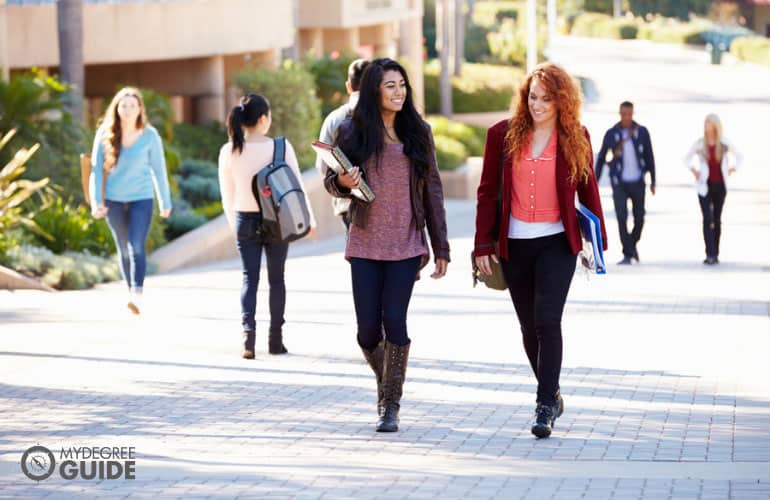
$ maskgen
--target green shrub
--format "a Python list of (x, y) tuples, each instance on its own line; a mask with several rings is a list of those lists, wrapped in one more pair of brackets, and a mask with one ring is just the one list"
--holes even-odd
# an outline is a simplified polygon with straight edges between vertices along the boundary
[[(28, 206), (31, 202), (31, 197), (42, 190), (46, 189), (49, 178), (33, 181), (19, 178), (26, 170), (25, 164), (31, 159), (38, 149), (39, 145), (37, 144), (29, 149), (22, 148), (13, 154), (5, 154), (11, 157), (7, 164), (0, 164), (0, 258), (13, 241), (17, 239), (17, 235), (11, 236), (14, 229), (25, 229), (48, 239), (53, 237), (41, 229), (34, 219), (34, 213)], [(0, 153), (7, 152), (6, 147), (17, 131), (12, 130), (0, 136)]]
[(183, 161), (180, 167), (180, 173), (183, 177), (194, 176), (200, 176), (208, 178), (218, 178), (218, 168), (215, 162), (207, 160), (192, 159), (188, 159)]
[(447, 136), (434, 134), (434, 138), (436, 149), (436, 154), (438, 166), (440, 170), (452, 170), (463, 164), (469, 155), (466, 147), (460, 142)]
[(45, 284), (57, 289), (80, 289), (89, 288), (98, 283), (116, 280), (120, 279), (120, 272), (115, 259), (107, 259), (92, 255), (87, 252), (68, 252), (62, 255), (57, 255), (46, 248), (28, 245), (23, 245), (9, 250), (6, 257), (8, 265), (19, 273), (40, 279)]
[(196, 207), (215, 200), (219, 199), (220, 195), (218, 180), (217, 178), (210, 178), (197, 175), (193, 175), (185, 178), (182, 178), (178, 181), (181, 192), (183, 196), (192, 206)]
[(326, 55), (319, 57), (312, 55), (308, 56), (302, 63), (312, 75), (315, 81), (317, 97), (321, 100), (321, 116), (326, 116), (334, 109), (347, 102), (348, 97), (345, 85), (348, 67), (358, 56), (347, 54), (336, 57)]
[(193, 209), (196, 214), (201, 215), (205, 217), (209, 220), (219, 216), (223, 213), (223, 210), (221, 201), (213, 201), (209, 203)]
[[(590, 37), (602, 37), (611, 35), (613, 31), (611, 27), (613, 23), (613, 17), (608, 15), (599, 13), (586, 13), (577, 16), (574, 20), (570, 34), (575, 36)], [(613, 38), (619, 38), (619, 34)]]
[(646, 39), (658, 42), (701, 45), (705, 44), (701, 34), (714, 28), (713, 22), (709, 20), (700, 18), (694, 18), (690, 21), (684, 22), (674, 18), (669, 18), (657, 16), (646, 22), (640, 22), (640, 28), (637, 37), (641, 39)]
[[(52, 76), (45, 76), (42, 72), (35, 70), (31, 72), (12, 76), (10, 80), (0, 79), (0, 131), (17, 130), (15, 141), (22, 145), (40, 144), (40, 150), (26, 163), (23, 179), (36, 179), (49, 178), (52, 185), (62, 186), (66, 192), (71, 193), (83, 199), (80, 186), (79, 153), (90, 150), (85, 129), (64, 110), (63, 97), (67, 87)], [(13, 152), (7, 149), (0, 151), (0, 166), (5, 165), (12, 157)]]
[(618, 25), (619, 35), (620, 39), (636, 39), (639, 28), (637, 24), (630, 22), (623, 22)]
[(479, 156), (483, 155), (484, 143), (486, 130), (481, 127), (473, 127), (460, 122), (453, 121), (441, 116), (432, 116), (427, 119), (434, 135), (439, 135), (451, 138), (462, 143), (470, 156)]
[(763, 37), (741, 37), (733, 40), (730, 47), (730, 53), (739, 59), (742, 60), (766, 66), (770, 66), (770, 39)]
[(264, 68), (253, 68), (243, 70), (234, 77), (234, 83), (242, 93), (256, 92), (263, 95), (270, 100), (273, 122), (271, 136), (286, 136), (291, 142), (297, 154), (301, 169), (313, 167), (315, 160), (315, 154), (309, 144), (317, 138), (320, 127), (320, 103), (315, 94), (315, 81), (312, 74), (300, 65), (287, 60), (281, 67), (275, 70)]
[(170, 241), (204, 224), (208, 221), (208, 217), (195, 212), (188, 201), (182, 199), (174, 200), (174, 210), (171, 215), (166, 221), (165, 228), (165, 235)]
[(77, 252), (86, 251), (93, 255), (106, 256), (113, 254), (115, 250), (112, 235), (106, 221), (94, 219), (91, 215), (89, 209), (82, 205), (75, 204), (71, 198), (66, 200), (58, 196), (46, 207), (35, 215), (34, 221), (47, 233), (51, 235), (52, 239), (37, 237), (36, 244), (47, 248), (58, 255), (68, 251), (73, 251)]
[[(463, 113), (497, 111), (504, 111), (509, 109), (513, 93), (518, 87), (524, 75), (523, 70), (514, 67), (485, 64), (467, 63), (462, 66), (462, 75), (458, 77), (452, 77), (453, 97), (453, 113)], [(439, 112), (439, 72), (440, 68), (438, 60), (432, 60), (425, 66), (424, 77), (426, 114), (435, 114)]]
[(228, 139), (226, 130), (223, 124), (218, 122), (210, 122), (203, 125), (196, 125), (188, 123), (175, 123), (173, 126), (173, 139), (172, 143), (177, 149), (182, 159), (193, 159), (204, 160), (212, 162), (217, 162), (220, 148)]
[[(522, 67), (526, 67), (527, 53), (527, 32), (523, 29), (519, 29), (517, 24), (510, 19), (505, 19), (499, 26), (498, 31), (493, 31), (488, 34), (488, 42), (493, 61), (502, 64), (513, 64)], [(547, 38), (547, 33), (543, 30), (538, 30), (538, 61), (543, 59), (543, 52)]]
[(504, 19), (510, 19), (514, 21), (524, 18), (523, 13), (518, 12), (525, 7), (524, 3), (519, 1), (474, 1), (472, 21), (476, 25), (493, 28), (500, 24)]
[(488, 39), (487, 39), (490, 29), (486, 27), (472, 23), (467, 27), (465, 35), (464, 57), (467, 62), (476, 62), (478, 63), (486, 61), (491, 55)]

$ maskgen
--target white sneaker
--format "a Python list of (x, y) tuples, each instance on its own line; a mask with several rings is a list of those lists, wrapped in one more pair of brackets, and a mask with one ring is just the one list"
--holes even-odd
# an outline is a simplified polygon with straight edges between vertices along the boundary
[(140, 314), (141, 308), (141, 304), (142, 296), (141, 292), (133, 291), (130, 294), (129, 300), (127, 304), (128, 309), (134, 314), (136, 315)]

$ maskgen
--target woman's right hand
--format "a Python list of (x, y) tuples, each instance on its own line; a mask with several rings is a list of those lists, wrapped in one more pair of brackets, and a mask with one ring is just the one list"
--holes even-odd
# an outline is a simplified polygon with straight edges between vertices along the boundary
[(106, 206), (102, 204), (100, 204), (95, 207), (92, 208), (92, 216), (96, 219), (100, 219), (106, 216), (108, 210)]
[(491, 265), (490, 258), (494, 260), (495, 263), (499, 263), (498, 257), (493, 254), (492, 255), (476, 256), (475, 261), (476, 265), (480, 271), (484, 274), (488, 275), (492, 275)]
[(359, 167), (355, 166), (348, 172), (338, 174), (336, 181), (339, 186), (350, 190), (358, 188), (361, 179), (361, 175)]

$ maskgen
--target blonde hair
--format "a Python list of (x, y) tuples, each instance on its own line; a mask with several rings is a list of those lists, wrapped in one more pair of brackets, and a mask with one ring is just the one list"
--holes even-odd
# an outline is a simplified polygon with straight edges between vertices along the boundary
[(723, 127), (720, 118), (715, 113), (710, 113), (705, 118), (704, 123), (703, 154), (704, 158), (709, 158), (708, 149), (708, 143), (705, 130), (705, 125), (708, 123), (712, 124), (716, 132), (715, 155), (718, 161), (721, 161), (723, 150), (722, 138), (723, 136)]
[(106, 110), (105, 114), (100, 123), (104, 128), (104, 133), (102, 137), (102, 143), (104, 151), (104, 167), (107, 171), (111, 171), (117, 163), (120, 154), (121, 148), (122, 133), (120, 117), (118, 113), (118, 106), (121, 100), (125, 97), (132, 97), (136, 99), (139, 105), (140, 111), (136, 121), (136, 127), (140, 129), (144, 127), (148, 122), (148, 120), (142, 96), (138, 89), (133, 87), (125, 87), (116, 93)]
[(515, 98), (513, 115), (509, 123), (509, 128), (505, 138), (506, 152), (515, 160), (524, 148), (534, 123), (529, 110), (528, 102), (531, 83), (535, 79), (552, 98), (557, 108), (557, 129), (559, 145), (567, 161), (569, 174), (568, 180), (573, 183), (579, 180), (587, 183), (591, 170), (591, 147), (580, 121), (580, 116), (582, 101), (578, 84), (563, 68), (551, 63), (541, 63), (523, 81)]

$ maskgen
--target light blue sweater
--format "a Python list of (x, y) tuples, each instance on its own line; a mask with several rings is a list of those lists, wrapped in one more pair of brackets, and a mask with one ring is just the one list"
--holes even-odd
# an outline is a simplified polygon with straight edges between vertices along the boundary
[[(109, 201), (128, 202), (153, 198), (153, 191), (157, 194), (160, 211), (171, 209), (171, 198), (162, 143), (159, 133), (152, 125), (147, 125), (132, 146), (121, 148), (117, 164), (108, 177), (105, 196)], [(101, 204), (101, 191), (104, 156), (102, 140), (104, 129), (100, 127), (94, 140), (92, 155), (92, 171), (89, 184), (89, 193), (94, 206)]]

